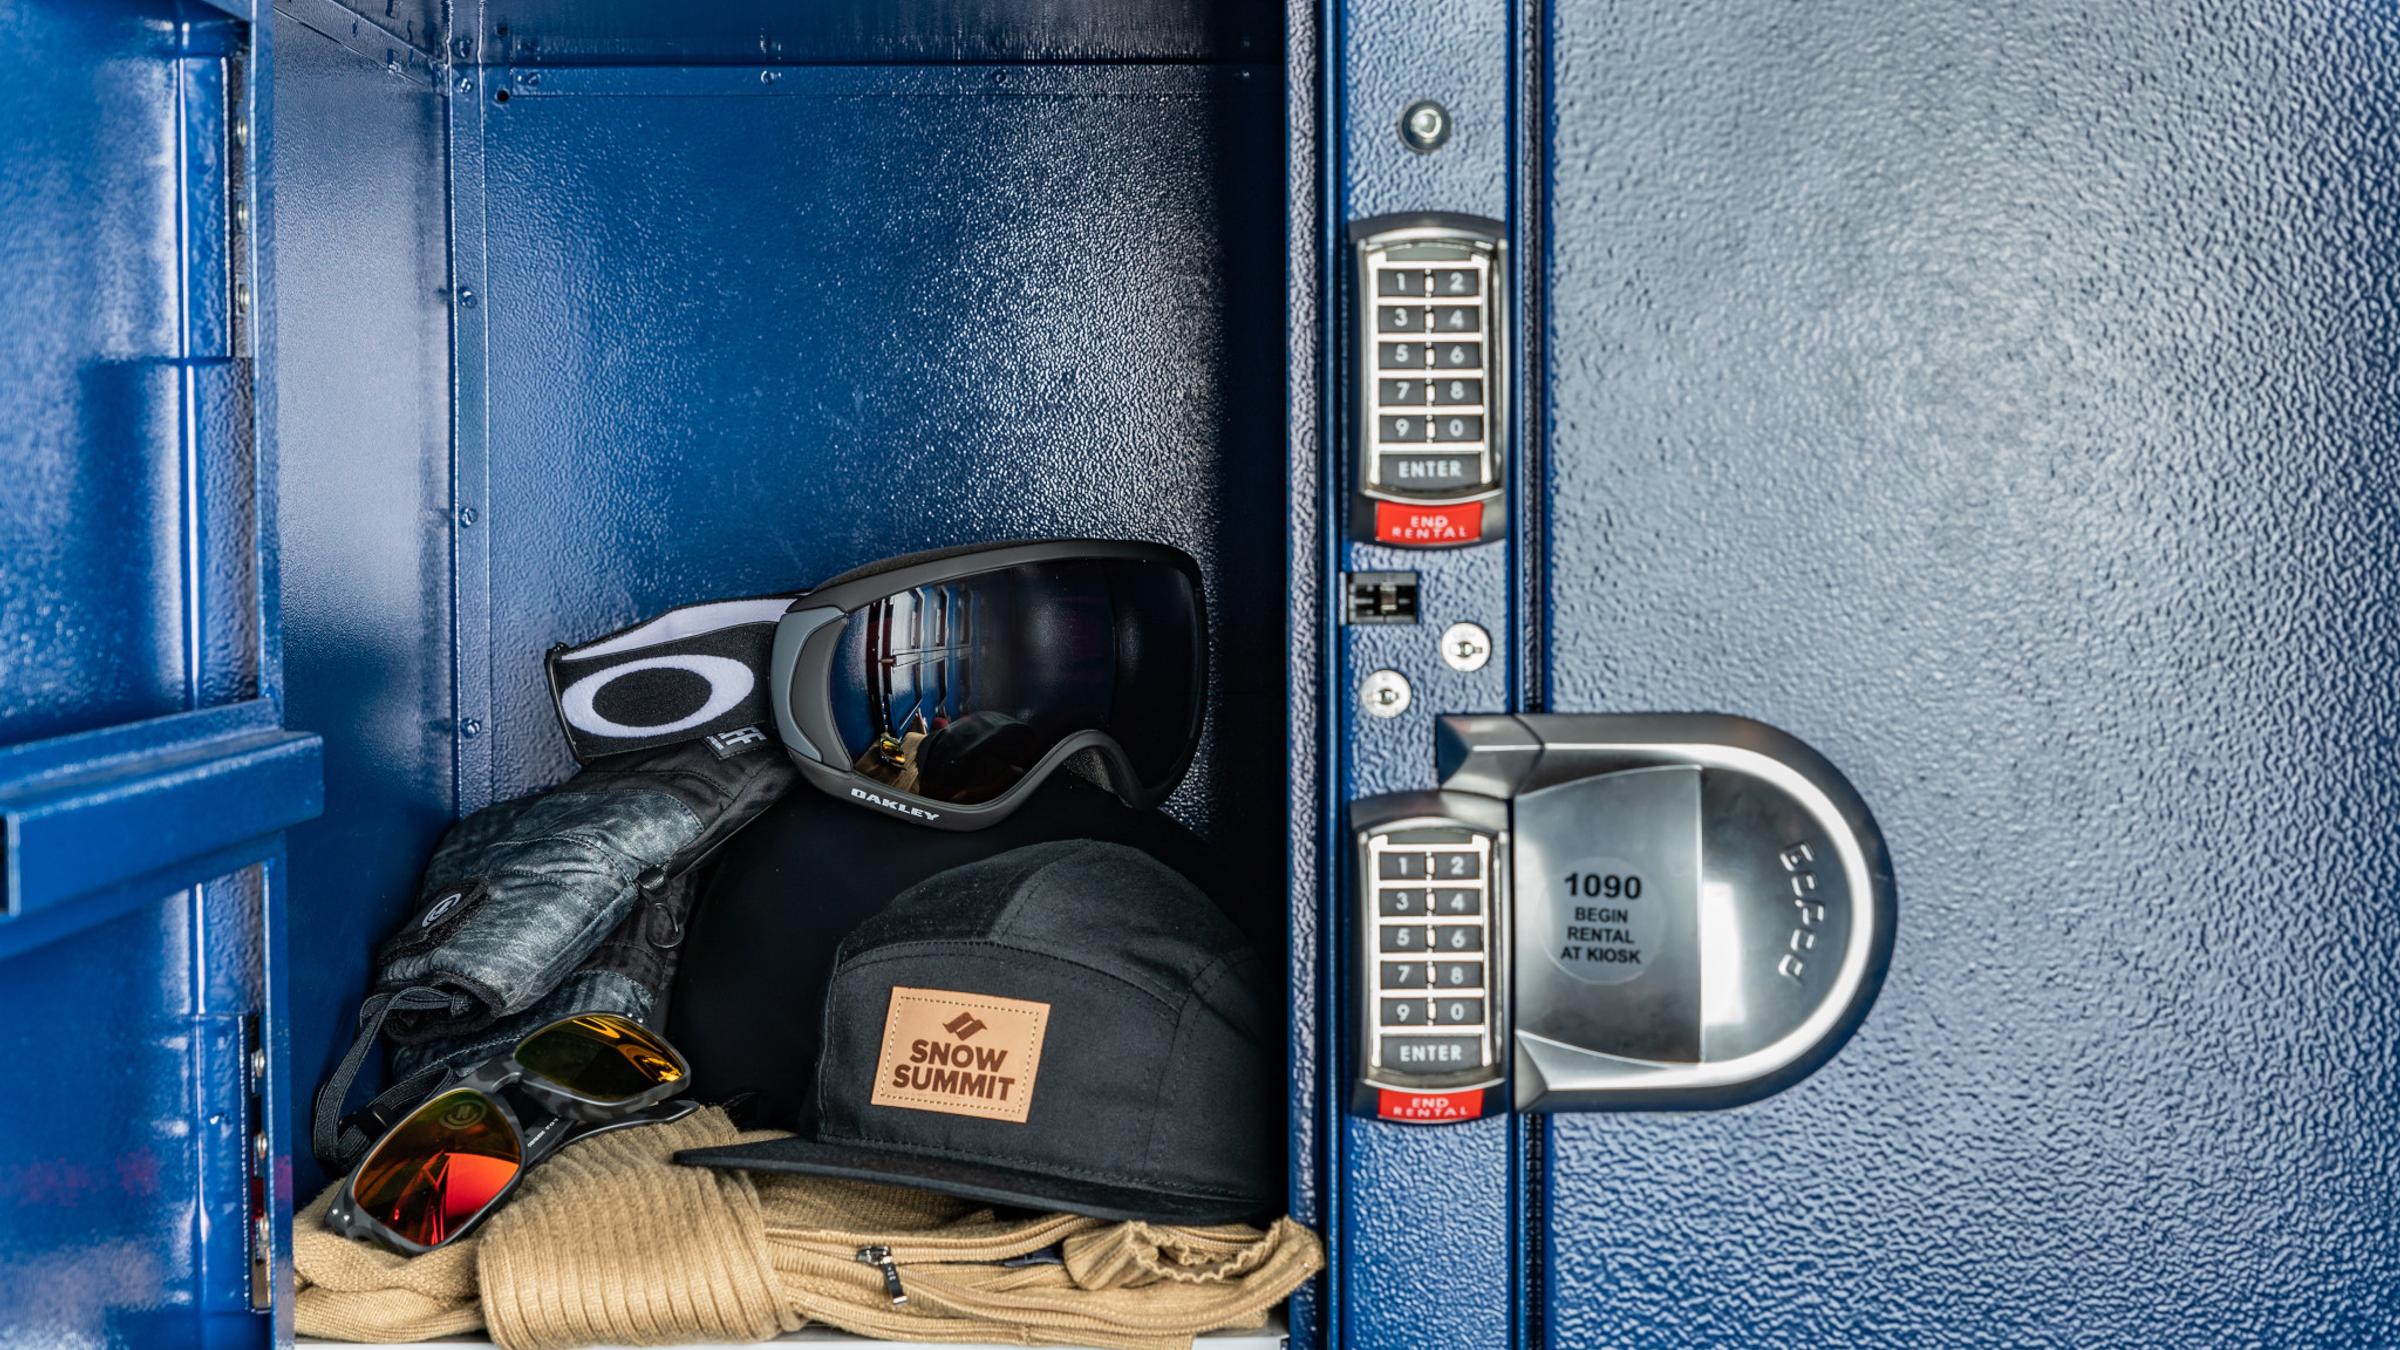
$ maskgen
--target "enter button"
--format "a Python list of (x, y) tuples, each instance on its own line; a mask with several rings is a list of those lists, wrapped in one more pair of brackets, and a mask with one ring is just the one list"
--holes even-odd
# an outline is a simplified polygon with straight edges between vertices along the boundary
[(1480, 457), (1476, 454), (1411, 453), (1382, 455), (1379, 462), (1382, 485), (1393, 490), (1405, 492), (1442, 492), (1480, 485)]
[(1482, 1063), (1482, 1037), (1473, 1035), (1453, 1036), (1413, 1036), (1387, 1035), (1382, 1038), (1382, 1064), (1384, 1068), (1412, 1073), (1444, 1073), (1480, 1067)]

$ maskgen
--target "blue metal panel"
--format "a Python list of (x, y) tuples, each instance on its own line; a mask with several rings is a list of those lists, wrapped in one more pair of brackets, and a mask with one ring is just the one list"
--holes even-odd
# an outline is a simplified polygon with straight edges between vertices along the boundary
[(697, 597), (792, 589), (891, 552), (976, 540), (1083, 533), (1163, 539), (1199, 557), (1214, 605), (1217, 700), (1193, 775), (1171, 809), (1244, 848), (1235, 857), (1280, 891), (1282, 804), (1250, 785), (1282, 779), (1282, 584), (1280, 95), (1272, 71), (1114, 65), (1007, 69), (811, 68), (766, 83), (753, 71), (590, 69), (494, 72), (479, 186), (489, 227), (482, 346), (460, 345), (461, 386), (487, 360), (490, 496), (472, 529), (488, 533), (492, 795), (554, 783), (568, 768), (541, 670), (541, 651)]
[(170, 5), (38, 3), (0, 7), (0, 50), (19, 54), (0, 86), (0, 125), (8, 129), (0, 178), (0, 273), (7, 285), (9, 322), (0, 325), (0, 382), (9, 409), (0, 426), (0, 578), (0, 741), (28, 740), (181, 710), (186, 694), (179, 515), (160, 506), (179, 499), (179, 179), (158, 169), (175, 161), (180, 135)]
[[(280, 529), (290, 722), (326, 736), (326, 816), (291, 836), (289, 877), (303, 899), (291, 916), (291, 944), (307, 958), (290, 966), (287, 1019), (302, 1100), (348, 1046), (372, 948), (410, 906), (419, 868), (454, 809), (449, 521), (449, 287), (444, 258), (443, 92), (431, 78), (388, 63), (385, 43), (331, 3), (285, 3), (276, 14), (277, 324), (283, 355), (278, 406)], [(321, 1183), (312, 1158), (295, 1160), (301, 1196)]]
[[(16, 921), (113, 890), (149, 882), (149, 894), (223, 871), (228, 850), (252, 849), (253, 861), (274, 850), (276, 834), (321, 810), (321, 747), (316, 737), (275, 728), (272, 708), (256, 701), (0, 751), (0, 826), (5, 828), (4, 895), (0, 895), (0, 951), (10, 950)], [(63, 765), (55, 774), (14, 773), (20, 755)], [(193, 859), (208, 859), (201, 870), (189, 866)]]
[[(1327, 1032), (1338, 989), (1325, 962), (1327, 914), (1322, 900), (1333, 844), (1318, 824), (1339, 817), (1332, 786), (1339, 724), (1327, 715), (1326, 675), (1334, 625), (1326, 603), (1332, 559), (1324, 478), (1327, 446), (1333, 443), (1324, 391), (1331, 387), (1323, 286), (1330, 258), (1328, 158), (1317, 134), (1330, 85), (1322, 69), (1326, 48), (1313, 0), (1288, 0), (1286, 21), (1285, 110), (1285, 422), (1288, 530), (1285, 555), (1286, 697), (1289, 863), (1284, 893), (1288, 900), (1290, 1190), (1292, 1214), (1326, 1239), (1329, 1271), (1339, 1269), (1344, 1238), (1326, 1219), (1335, 1138), (1324, 1109), (1336, 1081), (1327, 1074)], [(1329, 1273), (1296, 1292), (1286, 1308), (1291, 1346), (1307, 1350), (1326, 1344), (1333, 1278)]]
[(1558, 5), (1552, 13), (1550, 682), (1559, 709), (1712, 708), (1766, 718), (1817, 745), (1856, 781), (1886, 829), (1909, 912), (1880, 1002), (1838, 1059), (1783, 1095), (1730, 1113), (1558, 1119), (1549, 1311), (1555, 1343), (2384, 1342), (2400, 1319), (2400, 1096), (2396, 727), (2400, 727), (2400, 411), (2393, 392), (2400, 43), (2387, 6), (2076, 3), (1933, 9), (1875, 4)]
[[(1338, 1150), (1331, 1171), (1336, 1258), (1330, 1282), (1345, 1346), (1511, 1345), (1519, 1234), (1514, 1123), (1502, 1117), (1427, 1129), (1346, 1116), (1345, 1092), (1326, 1099)], [(1431, 210), (1508, 217), (1510, 6), (1488, 0), (1351, 0), (1339, 13), (1334, 230), (1375, 214)], [(1513, 649), (1478, 672), (1458, 673), (1439, 660), (1436, 638), (1449, 623), (1472, 619), (1497, 636), (1512, 631), (1512, 544), (1441, 550), (1406, 550), (1344, 541), (1334, 549), (1342, 570), (1414, 570), (1421, 574), (1420, 624), (1342, 628), (1330, 682), (1341, 739), (1342, 798), (1433, 787), (1432, 722), (1438, 714), (1515, 708)], [(1338, 993), (1356, 973), (1337, 954), (1331, 962), (1323, 1073), (1337, 1084), (1352, 1076), (1355, 1029)], [(1453, 119), (1451, 139), (1430, 155), (1411, 150), (1398, 135), (1403, 110), (1421, 98), (1440, 102)], [(1355, 691), (1370, 671), (1398, 669), (1414, 687), (1410, 708), (1390, 720), (1361, 715)], [(1349, 880), (1324, 888), (1326, 951), (1349, 952)], [(1336, 462), (1345, 458), (1354, 430), (1337, 419), (1330, 440)], [(1328, 525), (1341, 530), (1347, 502), (1334, 497)], [(1335, 604), (1338, 585), (1319, 590), (1319, 605)], [(1322, 827), (1337, 829), (1342, 816), (1329, 810)], [(1347, 487), (1335, 473), (1325, 486), (1337, 494)]]
[(434, 0), (339, 0), (363, 20), (428, 53), (447, 48), (461, 62), (692, 65), (713, 64), (1267, 60), (1279, 51), (1280, 6), (1273, 0), (978, 0), (856, 0), (795, 4), (790, 0), (721, 0), (701, 7), (660, 5), (651, 0), (458, 0), (447, 7)]
[(12, 320), (0, 329), (0, 485), (12, 507), (0, 534), (0, 797), (7, 801), (12, 912), (0, 928), (0, 1053), (38, 1092), (1, 1127), (0, 1245), (14, 1277), (0, 1288), (0, 1326), (26, 1343), (203, 1343), (263, 1341), (272, 1324), (254, 1311), (252, 1132), (273, 1124), (247, 1068), (268, 993), (276, 829), (313, 808), (313, 741), (277, 730), (272, 564), (260, 538), (273, 519), (262, 481), (272, 454), (256, 423), (251, 359), (263, 273), (245, 235), (253, 153), (238, 132), (248, 117), (245, 5), (148, 0), (0, 6), (8, 70), (0, 85), (1, 276)]

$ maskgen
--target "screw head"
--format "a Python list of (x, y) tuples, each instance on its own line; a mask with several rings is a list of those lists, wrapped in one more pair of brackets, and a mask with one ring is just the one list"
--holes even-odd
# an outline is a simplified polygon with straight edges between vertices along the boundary
[(1444, 106), (1434, 100), (1420, 100), (1409, 105), (1401, 115), (1400, 134), (1405, 144), (1416, 153), (1430, 153), (1448, 142), (1452, 128), (1452, 119)]
[(1359, 690), (1362, 707), (1369, 715), (1381, 718), (1397, 717), (1407, 709), (1412, 699), (1412, 689), (1407, 679), (1398, 671), (1386, 668), (1373, 672), (1363, 680)]
[(469, 718), (461, 722), (460, 730), (463, 736), (470, 739), (479, 736), (482, 729), (482, 724), (479, 719)]
[(1492, 643), (1489, 633), (1477, 623), (1461, 621), (1446, 628), (1440, 638), (1441, 656), (1445, 663), (1457, 671), (1470, 672), (1482, 669), (1488, 662), (1492, 653)]

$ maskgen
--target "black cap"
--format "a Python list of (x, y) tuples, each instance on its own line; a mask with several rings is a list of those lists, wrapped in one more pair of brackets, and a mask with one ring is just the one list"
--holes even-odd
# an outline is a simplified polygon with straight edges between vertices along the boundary
[(949, 870), (911, 887), (841, 942), (824, 996), (824, 1043), (815, 1060), (814, 1122), (800, 1136), (741, 1146), (683, 1152), (677, 1161), (708, 1166), (809, 1173), (908, 1185), (991, 1202), (1114, 1218), (1212, 1222), (1256, 1217), (1281, 1208), (1275, 1137), (1283, 1113), (1275, 1094), (1263, 971), (1239, 932), (1190, 882), (1135, 849), (1090, 840), (1037, 844)]

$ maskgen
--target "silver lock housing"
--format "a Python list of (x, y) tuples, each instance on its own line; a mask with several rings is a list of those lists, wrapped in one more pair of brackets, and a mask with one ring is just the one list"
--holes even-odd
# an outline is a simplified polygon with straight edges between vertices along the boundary
[(1443, 790), (1508, 800), (1513, 840), (1513, 1093), (1516, 1109), (1529, 1112), (1726, 1107), (1772, 1094), (1815, 1071), (1850, 1037), (1878, 993), (1892, 950), (1896, 909), (1888, 849), (1863, 799), (1829, 761), (1792, 736), (1751, 719), (1715, 714), (1448, 716), (1437, 721), (1437, 763)]

